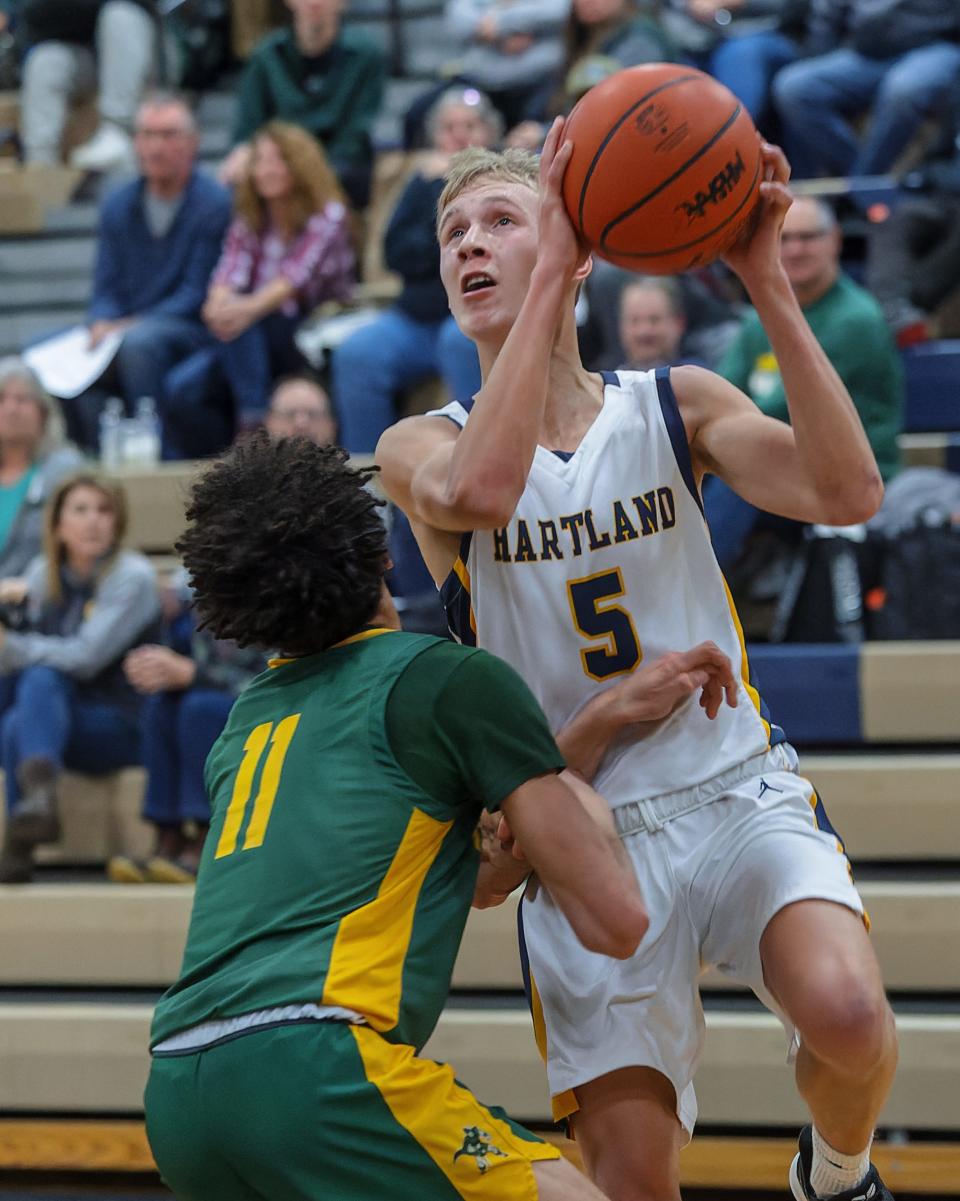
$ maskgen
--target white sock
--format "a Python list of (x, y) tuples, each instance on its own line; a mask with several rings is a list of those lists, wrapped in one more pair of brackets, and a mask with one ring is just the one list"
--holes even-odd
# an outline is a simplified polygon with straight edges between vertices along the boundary
[(827, 1143), (814, 1125), (812, 1132), (812, 1160), (810, 1176), (810, 1186), (819, 1198), (828, 1198), (853, 1188), (865, 1178), (870, 1168), (870, 1151), (873, 1137), (860, 1154), (849, 1155), (838, 1152)]

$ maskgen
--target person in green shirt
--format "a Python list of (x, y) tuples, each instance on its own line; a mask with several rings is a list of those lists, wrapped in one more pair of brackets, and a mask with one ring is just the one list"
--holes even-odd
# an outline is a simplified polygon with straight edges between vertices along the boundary
[[(878, 302), (840, 269), (841, 234), (832, 208), (818, 197), (797, 197), (786, 214), (781, 239), (781, 263), (805, 317), (826, 356), (851, 395), (885, 483), (894, 476), (901, 465), (897, 437), (902, 425), (904, 386), (902, 363)], [(753, 398), (763, 413), (788, 422), (787, 397), (770, 341), (756, 313), (750, 312), (719, 366), (719, 373)], [(707, 481), (702, 493), (717, 559), (725, 573), (734, 566), (762, 515), (715, 476)]]
[(234, 147), (218, 173), (223, 183), (234, 184), (243, 176), (249, 158), (251, 136), (267, 122), (278, 118), (302, 126), (320, 141), (354, 208), (364, 210), (369, 200), (373, 159), (371, 131), (384, 99), (387, 72), (386, 61), (378, 46), (359, 30), (340, 27), (344, 0), (285, 0), (293, 16), (292, 26), (269, 34), (254, 49), (241, 76), (233, 133)]
[[(152, 1067), (145, 1097), (148, 1136), (161, 1174), (180, 1201), (285, 1201), (298, 1196), (360, 1201), (511, 1197), (523, 1201), (600, 1201), (601, 1195), (548, 1145), (497, 1110), (481, 1105), (446, 1066), (418, 1057), (444, 1005), (469, 906), (499, 903), (533, 867), (589, 950), (621, 958), (633, 953), (648, 923), (635, 878), (619, 846), (606, 804), (581, 781), (562, 773), (565, 762), (534, 698), (510, 666), (485, 652), (427, 636), (403, 633), (385, 585), (386, 536), (366, 472), (350, 469), (344, 451), (295, 438), (272, 443), (262, 432), (238, 445), (194, 484), (181, 550), (205, 629), (243, 645), (284, 649), (240, 696), (205, 768), (212, 811), (180, 978), (158, 1003), (151, 1034)], [(482, 864), (476, 829), (484, 811), (489, 834)]]

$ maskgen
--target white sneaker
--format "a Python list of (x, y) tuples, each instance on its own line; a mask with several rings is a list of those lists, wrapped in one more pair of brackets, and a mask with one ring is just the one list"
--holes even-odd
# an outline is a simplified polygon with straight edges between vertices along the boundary
[(115, 124), (104, 122), (99, 127), (93, 137), (72, 151), (70, 157), (70, 165), (78, 169), (94, 172), (106, 172), (131, 166), (134, 162), (133, 143), (131, 138), (125, 131)]

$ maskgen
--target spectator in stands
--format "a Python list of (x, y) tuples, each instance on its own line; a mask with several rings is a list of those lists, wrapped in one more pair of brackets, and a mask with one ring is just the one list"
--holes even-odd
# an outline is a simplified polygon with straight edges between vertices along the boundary
[(26, 48), (21, 91), (21, 132), (25, 162), (35, 164), (55, 164), (62, 161), (62, 145), (71, 104), (96, 95), (100, 122), (92, 138), (71, 152), (70, 164), (82, 170), (104, 172), (133, 165), (132, 131), (138, 103), (153, 69), (157, 39), (153, 0), (21, 0), (17, 10), (18, 38)]
[(516, 3), (512, 0), (446, 0), (446, 28), (458, 51), (447, 81), (430, 89), (413, 103), (405, 119), (405, 144), (408, 149), (423, 146), (424, 118), (444, 88), (454, 83), (474, 87), (488, 95), (508, 130), (526, 120), (543, 121), (564, 54), (563, 31), (572, 0), (540, 0), (536, 3)]
[(558, 115), (567, 113), (587, 90), (617, 70), (653, 61), (670, 61), (674, 56), (673, 47), (659, 20), (642, 0), (573, 0), (565, 31), (566, 54), (557, 74), (545, 115), (547, 120), (525, 120), (514, 126), (507, 135), (506, 145), (538, 150), (546, 135), (549, 120)]
[(43, 511), (52, 491), (65, 476), (79, 469), (82, 461), (80, 453), (65, 440), (63, 420), (57, 404), (45, 391), (35, 373), (19, 358), (0, 359), (0, 579), (19, 576), (41, 551)]
[(137, 399), (147, 395), (163, 406), (165, 376), (173, 365), (212, 341), (199, 313), (230, 217), (230, 199), (224, 187), (195, 168), (199, 140), (191, 111), (184, 100), (172, 93), (157, 93), (147, 97), (138, 109), (135, 142), (142, 176), (112, 192), (101, 206), (93, 293), (88, 312), (91, 345), (97, 345), (109, 332), (123, 331), (123, 340), (112, 364), (96, 388), (64, 406), (74, 439), (89, 450), (97, 447), (97, 420), (107, 389), (117, 392), (131, 410)]
[(701, 361), (684, 355), (680, 349), (686, 326), (682, 295), (678, 281), (670, 277), (640, 277), (627, 284), (620, 295), (620, 339), (625, 355), (624, 370), (646, 371), (666, 366), (685, 364), (706, 365)]
[(0, 728), (0, 758), (4, 768), (8, 817), (0, 865), (0, 882), (24, 882), (32, 876), (32, 847), (59, 838), (56, 782), (62, 766), (97, 775), (140, 762), (138, 699), (123, 675), (122, 662), (130, 648), (153, 636), (160, 613), (154, 570), (144, 555), (120, 548), (126, 524), (126, 499), (120, 487), (93, 474), (79, 474), (60, 483), (47, 510), (44, 555), (33, 561), (22, 579), (3, 581), (0, 588), (6, 620), (0, 629), (0, 672), (5, 713)]
[(299, 436), (305, 437), (319, 445), (327, 445), (336, 441), (337, 429), (332, 404), (326, 391), (311, 373), (304, 371), (280, 378), (275, 384), (264, 424), (271, 439)]
[(247, 683), (267, 665), (263, 655), (196, 629), (189, 591), (181, 579), (170, 587), (180, 601), (173, 625), (175, 645), (145, 644), (130, 650), (122, 665), (128, 682), (143, 698), (141, 717), (143, 763), (148, 772), (143, 817), (157, 828), (155, 852), (145, 862), (128, 856), (115, 856), (108, 865), (108, 876), (117, 883), (190, 883), (195, 879), (211, 814), (202, 778), (207, 755), (221, 732), (235, 700)]
[[(892, 478), (900, 464), (897, 436), (901, 428), (904, 391), (902, 364), (877, 301), (840, 270), (841, 235), (833, 210), (822, 200), (808, 196), (795, 199), (784, 220), (781, 238), (781, 260), (795, 295), (812, 330), (853, 399), (884, 480)], [(720, 373), (753, 398), (764, 414), (788, 421), (789, 415), (784, 388), (768, 339), (755, 312), (750, 314), (720, 365)], [(716, 477), (708, 479), (702, 493), (719, 566), (728, 572), (737, 561), (761, 514)]]
[[(705, 363), (713, 370), (739, 328), (739, 312), (742, 307), (729, 292), (728, 279), (712, 266), (673, 277), (686, 323), (679, 348), (682, 361)], [(592, 271), (585, 284), (578, 309), (578, 338), (583, 359), (590, 370), (609, 370), (626, 361), (630, 353), (621, 340), (621, 296), (625, 288), (637, 281), (637, 275), (595, 256)]]
[[(250, 160), (236, 192), (234, 216), (201, 313), (218, 344), (214, 352), (201, 351), (172, 371), (167, 380), (163, 422), (168, 455), (192, 457), (221, 449), (234, 430), (249, 430), (264, 419), (274, 377), (304, 366), (293, 338), (299, 321), (323, 300), (347, 300), (355, 285), (355, 258), (352, 246), (350, 217), (342, 192), (318, 142), (302, 128), (274, 120), (255, 135)], [(210, 392), (211, 365), (221, 368), (230, 392), (232, 413), (224, 415)]]
[(503, 130), (500, 117), (487, 98), (472, 87), (455, 86), (440, 96), (427, 118), (433, 150), (423, 154), (391, 217), (385, 236), (385, 265), (401, 276), (404, 287), (393, 305), (347, 338), (332, 354), (333, 393), (343, 444), (351, 453), (373, 453), (380, 435), (396, 418), (396, 399), (402, 390), (439, 374), (454, 398), (470, 398), (480, 386), (479, 362), (474, 344), (460, 332), (449, 311), (439, 272), (440, 255), (436, 232), (436, 208), (451, 154), (468, 146), (494, 146)]
[[(811, 0), (808, 46), (811, 57), (783, 68), (774, 82), (773, 91), (795, 175), (875, 175), (890, 172), (926, 117), (943, 111), (960, 68), (960, 4), (935, 0)], [(860, 137), (850, 122), (869, 113), (866, 135)]]
[(952, 119), (944, 124), (943, 135), (918, 170), (907, 175), (901, 182), (904, 194), (881, 221), (871, 225), (867, 246), (867, 284), (880, 303), (900, 346), (906, 346), (932, 337), (931, 313), (960, 288), (960, 79), (959, 75)]
[(320, 141), (352, 205), (360, 211), (368, 204), (373, 161), (372, 126), (383, 102), (387, 67), (381, 51), (366, 35), (354, 29), (340, 27), (344, 0), (285, 0), (293, 16), (292, 27), (268, 35), (253, 52), (241, 76), (234, 132), (235, 147), (221, 167), (221, 179), (232, 184), (243, 178), (251, 152), (251, 140), (256, 131), (277, 118), (300, 125)]
[(666, 0), (661, 18), (676, 47), (680, 57), (715, 77), (737, 96), (759, 126), (767, 126), (771, 104), (771, 82), (778, 71), (799, 56), (808, 0), (742, 0), (738, 3), (727, 0)]

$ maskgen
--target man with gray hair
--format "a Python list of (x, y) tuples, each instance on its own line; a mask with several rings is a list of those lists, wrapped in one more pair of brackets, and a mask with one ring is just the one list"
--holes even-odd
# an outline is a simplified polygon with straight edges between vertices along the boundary
[[(785, 215), (781, 238), (780, 261), (811, 330), (852, 397), (884, 481), (891, 479), (900, 466), (897, 436), (901, 429), (904, 388), (902, 366), (889, 329), (877, 301), (840, 269), (841, 232), (832, 209), (825, 201), (812, 197), (797, 197)], [(719, 366), (719, 373), (753, 398), (764, 415), (789, 421), (786, 392), (778, 364), (756, 312), (749, 313)], [(703, 496), (717, 558), (724, 572), (733, 568), (761, 514), (716, 477), (708, 479)]]
[[(199, 315), (231, 214), (230, 196), (219, 183), (195, 170), (199, 138), (190, 108), (178, 94), (157, 92), (145, 98), (137, 112), (135, 142), (141, 176), (110, 193), (101, 207), (94, 284), (88, 315), (91, 348), (113, 331), (123, 331), (123, 342), (101, 385), (115, 389), (130, 407), (140, 396), (161, 400), (166, 372), (176, 363), (207, 343), (211, 338)], [(81, 396), (69, 413), (75, 438), (89, 449), (96, 446), (96, 422), (103, 396), (99, 389)]]

